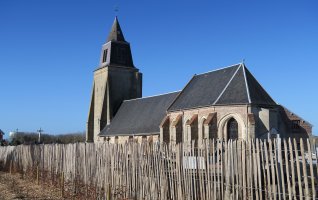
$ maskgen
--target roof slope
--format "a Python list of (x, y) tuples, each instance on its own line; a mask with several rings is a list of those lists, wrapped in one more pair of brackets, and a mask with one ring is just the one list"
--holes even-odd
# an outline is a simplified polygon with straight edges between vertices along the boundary
[(242, 63), (225, 68), (202, 74), (198, 75), (195, 75), (181, 92), (169, 108), (168, 111), (180, 110), (201, 107), (216, 105), (243, 104), (251, 104), (274, 105), (276, 104), (248, 70), (245, 65)]
[(181, 92), (180, 94), (174, 102), (170, 107), (169, 110), (176, 110), (204, 106), (213, 105), (222, 91), (230, 80), (233, 75), (239, 67), (239, 65), (235, 65), (230, 67), (222, 69), (199, 75), (195, 75)]
[(249, 71), (245, 66), (244, 66), (246, 74), (247, 83), (249, 88), (249, 92), (251, 100), (252, 103), (257, 104), (268, 104), (273, 105), (271, 104), (276, 104), (275, 102), (265, 90), (255, 78)]
[(111, 30), (107, 39), (107, 42), (112, 41), (121, 41), (125, 42), (125, 39), (120, 26), (118, 20), (117, 16), (116, 16), (113, 23)]
[(225, 89), (224, 87), (224, 92), (220, 94), (218, 100), (214, 103), (217, 104), (244, 104), (249, 103), (249, 98), (245, 80), (244, 71), (243, 67), (239, 66), (239, 67), (236, 73), (232, 76), (233, 78), (229, 81), (228, 85)]
[(136, 99), (124, 101), (117, 113), (109, 125), (107, 126), (101, 131), (100, 136), (105, 136), (128, 135), (141, 135), (158, 134), (160, 131), (159, 126), (161, 122), (164, 117), (169, 106), (179, 93), (179, 92), (172, 93), (156, 96)]

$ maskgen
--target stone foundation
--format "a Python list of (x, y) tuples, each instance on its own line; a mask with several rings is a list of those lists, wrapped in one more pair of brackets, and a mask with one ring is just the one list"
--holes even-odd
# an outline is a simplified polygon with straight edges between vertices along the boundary
[(159, 140), (159, 133), (158, 135), (140, 136), (117, 136), (105, 137), (104, 140), (106, 142), (112, 143), (115, 144), (115, 143), (119, 144), (123, 144), (129, 141), (133, 141), (135, 142), (142, 143), (143, 141), (152, 142), (158, 142)]

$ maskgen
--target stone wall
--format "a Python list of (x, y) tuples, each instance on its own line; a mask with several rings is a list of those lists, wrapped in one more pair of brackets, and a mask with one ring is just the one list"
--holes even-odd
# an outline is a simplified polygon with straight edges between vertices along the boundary
[[(230, 106), (215, 106), (178, 111), (168, 113), (167, 116), (170, 121), (161, 126), (161, 137), (165, 137), (165, 133), (169, 130), (170, 141), (176, 143), (183, 141), (189, 141), (195, 138), (201, 142), (205, 139), (223, 139), (227, 140), (227, 121), (234, 117), (238, 124), (238, 139), (248, 140), (257, 138), (266, 139), (271, 135), (275, 134), (279, 134), (283, 137), (302, 138), (307, 138), (311, 136), (311, 125), (296, 115), (285, 109), (282, 109), (278, 106), (265, 107), (244, 105), (232, 105)], [(193, 120), (194, 115), (196, 121), (194, 124)], [(293, 126), (299, 126), (296, 130)], [(170, 128), (164, 125), (170, 125)], [(297, 122), (296, 125), (293, 123)]]
[(138, 98), (142, 96), (142, 74), (138, 72), (138, 70), (134, 68), (116, 67), (109, 66), (99, 69), (94, 72), (94, 79), (92, 96), (91, 101), (91, 105), (87, 127), (87, 141), (92, 142), (92, 141), (97, 142), (104, 140), (98, 137), (98, 135), (103, 128), (108, 124), (109, 124), (112, 118), (116, 113), (119, 107), (124, 100)]
[[(94, 141), (99, 141), (100, 139), (98, 136), (102, 128), (106, 125), (107, 121), (107, 119), (102, 119), (102, 117), (106, 118), (107, 116), (107, 107), (104, 105), (106, 101), (105, 97), (106, 97), (107, 82), (108, 76), (108, 72), (107, 68), (102, 68), (102, 69), (95, 71), (94, 75), (95, 89), (94, 94), (95, 92), (95, 99), (94, 106), (95, 104), (94, 111)], [(101, 115), (104, 114), (104, 116)]]
[[(170, 137), (174, 143), (178, 138), (182, 137), (182, 141), (188, 141), (194, 138), (201, 139), (199, 140), (211, 138), (215, 135), (219, 138), (227, 139), (226, 128), (227, 121), (232, 118), (236, 119), (238, 123), (238, 127), (239, 139), (246, 139), (250, 137), (247, 130), (248, 124), (248, 117), (249, 107), (245, 105), (240, 105), (236, 106), (217, 106), (201, 108), (172, 112), (167, 114), (169, 118), (170, 122), (164, 124), (171, 124), (170, 131)], [(167, 127), (162, 126), (160, 130), (167, 130)], [(181, 127), (176, 125), (181, 124)], [(164, 138), (163, 132), (161, 134)]]
[(132, 141), (140, 143), (144, 141), (151, 142), (158, 142), (159, 140), (159, 134), (157, 135), (139, 136), (117, 136), (105, 137), (104, 140), (106, 142), (122, 144), (129, 141)]

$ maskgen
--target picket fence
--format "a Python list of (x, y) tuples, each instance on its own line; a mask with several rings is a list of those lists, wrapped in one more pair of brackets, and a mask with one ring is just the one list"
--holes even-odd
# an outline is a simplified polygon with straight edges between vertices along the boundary
[[(50, 144), (44, 145), (25, 145), (4, 147), (0, 147), (0, 167), (10, 172), (14, 170), (24, 174), (32, 172), (39, 184), (56, 180), (62, 185), (62, 189), (82, 194), (82, 199), (145, 199), (153, 200), (158, 199), (187, 200), (200, 199), (205, 200), (240, 199), (245, 200), (252, 199), (261, 200), (265, 199), (276, 200), (317, 199), (318, 182), (317, 147), (308, 140), (297, 142), (291, 139), (286, 140), (274, 139), (272, 140), (235, 141), (224, 142), (211, 140), (198, 147), (195, 142), (178, 144), (138, 143), (113, 144), (103, 143)], [(88, 191), (94, 187), (95, 197)], [(67, 184), (71, 189), (66, 189)]]

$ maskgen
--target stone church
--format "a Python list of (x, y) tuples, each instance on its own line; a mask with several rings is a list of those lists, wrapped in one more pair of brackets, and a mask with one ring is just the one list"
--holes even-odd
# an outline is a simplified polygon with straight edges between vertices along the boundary
[(255, 78), (243, 63), (236, 64), (201, 74), (195, 75), (181, 91), (149, 97), (142, 97), (142, 74), (134, 65), (130, 45), (125, 39), (116, 16), (106, 43), (102, 46), (99, 65), (95, 70), (87, 126), (86, 141), (91, 142), (107, 141), (114, 143), (120, 143), (128, 141), (161, 141), (175, 143), (196, 140), (199, 144), (206, 139), (237, 139), (248, 140), (256, 138), (265, 139), (275, 137), (288, 138), (309, 138), (312, 134), (312, 125), (283, 106), (276, 103)]

